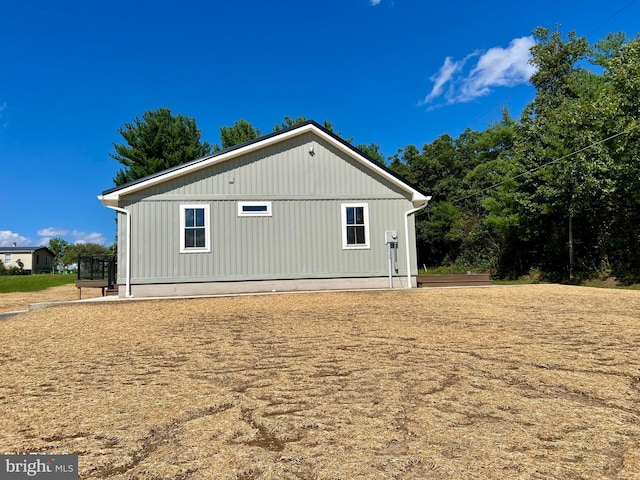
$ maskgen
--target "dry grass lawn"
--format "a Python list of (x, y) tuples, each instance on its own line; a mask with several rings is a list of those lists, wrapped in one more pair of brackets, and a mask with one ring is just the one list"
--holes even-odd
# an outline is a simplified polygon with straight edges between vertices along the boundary
[(523, 286), (491, 288), (277, 295), (181, 300), (69, 305), (21, 314), (0, 321), (1, 410), (0, 452), (78, 453), (81, 479), (478, 479), (624, 479), (640, 478), (640, 292), (556, 286)]
[[(74, 283), (50, 288), (42, 291), (7, 293), (0, 294), (0, 313), (28, 310), (30, 304), (35, 303), (73, 301), (78, 299), (78, 290)], [(82, 298), (85, 299), (100, 297), (102, 293), (100, 288), (82, 288)]]

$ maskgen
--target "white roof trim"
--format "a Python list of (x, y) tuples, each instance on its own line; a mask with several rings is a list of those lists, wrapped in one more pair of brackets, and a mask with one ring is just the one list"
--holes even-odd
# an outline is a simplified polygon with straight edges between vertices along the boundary
[(300, 127), (281, 133), (230, 151), (225, 153), (217, 154), (203, 160), (148, 179), (98, 197), (103, 205), (118, 206), (120, 199), (124, 196), (190, 173), (202, 169), (212, 166), (297, 136), (309, 132), (313, 132), (369, 169), (374, 171), (393, 184), (405, 191), (412, 194), (412, 203), (416, 207), (428, 202), (429, 198), (419, 192), (374, 163), (337, 140), (313, 124), (305, 124)]

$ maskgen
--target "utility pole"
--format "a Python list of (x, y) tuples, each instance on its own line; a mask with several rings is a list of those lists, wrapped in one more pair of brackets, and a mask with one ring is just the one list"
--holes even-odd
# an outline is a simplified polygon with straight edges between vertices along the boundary
[(572, 217), (573, 217), (572, 213), (572, 209), (570, 207), (569, 212), (569, 226), (568, 224), (569, 232), (569, 279), (572, 280), (573, 278), (574, 256), (573, 253), (573, 244)]

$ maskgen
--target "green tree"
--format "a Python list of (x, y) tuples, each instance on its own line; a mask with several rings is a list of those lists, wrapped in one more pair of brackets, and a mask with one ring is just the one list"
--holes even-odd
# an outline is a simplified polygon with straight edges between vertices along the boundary
[(65, 240), (59, 237), (55, 237), (50, 239), (48, 243), (48, 247), (54, 254), (53, 267), (53, 272), (55, 273), (58, 266), (63, 266), (62, 261), (62, 257), (64, 256), (65, 252), (69, 246), (69, 243)]
[(380, 147), (376, 143), (372, 142), (369, 144), (361, 144), (355, 147), (363, 153), (368, 157), (378, 163), (382, 165), (386, 165), (386, 160), (384, 154), (380, 151)]
[[(613, 206), (609, 211), (611, 217), (610, 234), (605, 237), (606, 261), (610, 266), (613, 274), (625, 281), (636, 282), (640, 280), (640, 238), (637, 233), (637, 226), (640, 222), (640, 165), (637, 160), (640, 156), (640, 110), (638, 106), (640, 97), (640, 34), (630, 41), (616, 48), (610, 48), (610, 53), (602, 64), (604, 68), (605, 90), (598, 102), (600, 114), (607, 119), (609, 134), (613, 132), (623, 132), (606, 144), (613, 161), (612, 173), (615, 179), (615, 191), (611, 202)], [(596, 47), (603, 48), (600, 42)]]
[[(233, 126), (228, 127), (226, 126), (220, 127), (220, 134), (222, 149), (224, 149), (250, 141), (255, 139), (261, 136), (261, 132), (247, 121), (243, 119), (236, 122)], [(221, 150), (217, 146), (213, 147), (217, 151)]]
[(629, 281), (640, 281), (640, 238), (636, 232), (640, 220), (640, 112), (640, 36), (628, 42), (622, 34), (611, 34), (593, 46), (572, 32), (564, 36), (557, 30), (538, 28), (533, 32), (537, 43), (531, 50), (536, 73), (530, 78), (536, 90), (536, 97), (523, 111), (519, 121), (513, 120), (505, 109), (502, 119), (481, 132), (468, 129), (455, 139), (445, 134), (420, 149), (410, 144), (389, 159), (391, 168), (434, 197), (427, 211), (416, 218), (418, 261), (431, 266), (454, 265), (460, 269), (487, 269), (501, 276), (521, 276), (536, 267), (551, 279), (565, 280), (572, 276), (585, 277), (607, 271)]
[(536, 89), (536, 97), (524, 110), (516, 144), (516, 155), (523, 169), (532, 173), (523, 176), (519, 191), (519, 215), (531, 234), (530, 249), (536, 251), (538, 266), (551, 275), (561, 279), (573, 276), (575, 272), (585, 273), (597, 271), (603, 259), (604, 240), (611, 225), (610, 209), (614, 184), (612, 176), (612, 160), (605, 145), (593, 144), (608, 135), (610, 116), (603, 112), (600, 102), (605, 91), (605, 84), (602, 76), (587, 70), (586, 61), (591, 50), (586, 40), (570, 32), (565, 41), (560, 32), (539, 28), (534, 31), (537, 43), (532, 49), (532, 64), (538, 68), (531, 80)]
[[(297, 125), (301, 124), (307, 121), (306, 117), (300, 116), (295, 118), (295, 119), (285, 115), (284, 121), (279, 124), (275, 124), (273, 130), (275, 132)], [(325, 128), (327, 122), (325, 120)]]
[[(302, 116), (295, 117), (295, 119), (285, 115), (284, 121), (279, 124), (275, 124), (273, 130), (275, 132), (301, 124), (307, 121), (306, 117)], [(324, 119), (323, 123), (323, 127), (327, 130), (333, 133), (338, 137), (343, 138), (341, 132), (335, 131), (332, 123)], [(353, 143), (353, 137), (349, 137), (351, 138), (343, 139), (349, 143)]]
[(94, 255), (102, 255), (111, 253), (108, 248), (100, 244), (89, 242), (87, 243), (79, 243), (68, 245), (64, 253), (61, 258), (62, 265), (67, 266), (76, 263), (79, 255), (85, 256)]
[[(275, 132), (301, 124), (306, 122), (307, 118), (303, 116), (299, 116), (295, 118), (293, 118), (285, 115), (284, 121), (279, 124), (274, 125), (273, 131)], [(330, 121), (324, 120), (323, 123), (324, 128), (330, 131), (335, 133), (339, 136), (341, 135), (338, 133), (334, 132), (333, 125)]]
[(136, 117), (132, 123), (127, 122), (118, 131), (127, 143), (121, 144), (114, 143), (115, 153), (108, 153), (111, 157), (125, 166), (117, 172), (113, 180), (117, 186), (207, 155), (211, 153), (211, 147), (208, 143), (201, 140), (201, 131), (197, 128), (195, 119), (181, 115), (173, 115), (169, 108), (161, 107), (154, 111), (148, 111), (143, 114), (141, 119)]

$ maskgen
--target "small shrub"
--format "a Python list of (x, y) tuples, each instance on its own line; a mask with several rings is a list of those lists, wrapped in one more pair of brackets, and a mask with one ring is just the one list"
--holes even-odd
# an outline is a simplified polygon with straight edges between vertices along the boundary
[(25, 271), (21, 268), (16, 266), (10, 266), (8, 270), (8, 275), (25, 275)]
[(539, 269), (534, 268), (530, 270), (529, 274), (523, 277), (523, 281), (524, 280), (528, 283), (536, 284), (540, 283), (544, 283), (545, 279), (545, 275), (543, 271)]

